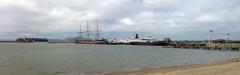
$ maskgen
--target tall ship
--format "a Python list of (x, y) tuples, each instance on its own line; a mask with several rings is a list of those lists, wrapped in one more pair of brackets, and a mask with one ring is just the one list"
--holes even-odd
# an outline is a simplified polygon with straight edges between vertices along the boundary
[(90, 39), (90, 35), (89, 32), (90, 34), (89, 27), (88, 20), (86, 24), (87, 26), (86, 25), (87, 28), (86, 33), (87, 37), (83, 37), (82, 35), (83, 33), (81, 27), (81, 23), (80, 26), (79, 39), (76, 40), (76, 43), (79, 44), (107, 44), (108, 42), (106, 39), (102, 38), (100, 40), (100, 36), (99, 29), (98, 21), (97, 19), (96, 28), (96, 38), (95, 39), (91, 38)]

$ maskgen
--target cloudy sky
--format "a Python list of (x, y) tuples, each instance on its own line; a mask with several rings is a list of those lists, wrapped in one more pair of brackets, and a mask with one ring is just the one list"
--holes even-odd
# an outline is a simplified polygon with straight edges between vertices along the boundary
[(98, 18), (103, 37), (111, 39), (115, 37), (126, 38), (135, 34), (138, 33), (142, 36), (151, 36), (158, 39), (161, 39), (165, 37), (170, 37), (174, 39), (181, 39), (200, 40), (208, 38), (208, 32), (209, 28), (213, 29), (214, 31), (213, 35), (215, 39), (226, 38), (226, 34), (231, 34), (229, 37), (233, 39), (240, 39), (240, 0), (0, 0), (0, 39), (12, 39), (23, 36), (34, 37), (57, 38), (61, 38), (72, 37), (77, 36), (77, 32), (79, 31), (79, 25), (82, 24), (83, 32), (86, 28), (86, 21), (89, 21), (90, 29), (95, 30), (96, 21)]

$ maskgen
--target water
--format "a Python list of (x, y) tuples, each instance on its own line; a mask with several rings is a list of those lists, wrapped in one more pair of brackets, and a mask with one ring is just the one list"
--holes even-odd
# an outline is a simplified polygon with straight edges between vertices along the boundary
[(134, 70), (149, 67), (156, 68), (170, 66), (186, 64), (190, 64), (207, 63), (215, 61), (221, 61), (227, 59), (240, 57), (240, 52), (226, 51), (215, 51), (203, 50), (169, 49), (160, 47), (144, 46), (125, 46), (117, 45), (113, 46), (107, 45), (90, 45), (68, 44), (57, 44), (37, 43), (31, 44), (9, 43), (2, 43), (0, 46), (0, 75), (76, 75), (92, 74), (106, 72), (117, 71)]

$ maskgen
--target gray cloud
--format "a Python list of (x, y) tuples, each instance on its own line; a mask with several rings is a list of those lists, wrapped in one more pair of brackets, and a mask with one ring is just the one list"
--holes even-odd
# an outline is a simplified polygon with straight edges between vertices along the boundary
[[(95, 21), (98, 17), (103, 31), (108, 32), (124, 32), (128, 31), (141, 32), (149, 32), (154, 34), (163, 35), (168, 35), (166, 34), (175, 35), (186, 34), (191, 35), (202, 34), (206, 34), (210, 24), (214, 30), (220, 34), (230, 33), (234, 34), (238, 34), (240, 28), (239, 22), (240, 12), (239, 0), (199, 0), (134, 0), (17, 0), (19, 1), (11, 0), (0, 0), (0, 37), (12, 36), (6, 34), (12, 33), (17, 37), (19, 32), (19, 34), (30, 33), (34, 35), (36, 33), (42, 33), (71, 32), (78, 32), (78, 25), (82, 22), (83, 26), (88, 19), (93, 26)], [(234, 36), (239, 37), (238, 35)]]

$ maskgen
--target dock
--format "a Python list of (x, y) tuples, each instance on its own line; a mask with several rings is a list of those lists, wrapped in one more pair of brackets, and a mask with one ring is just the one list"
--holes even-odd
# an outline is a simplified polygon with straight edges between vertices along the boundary
[(240, 43), (211, 43), (203, 42), (197, 41), (199, 42), (194, 41), (196, 42), (190, 41), (192, 42), (177, 42), (169, 44), (170, 45), (163, 46), (163, 48), (174, 48), (189, 49), (199, 49), (212, 50), (216, 50), (231, 51), (240, 51)]
[(206, 47), (209, 47), (211, 49), (226, 50), (237, 51), (240, 51), (240, 43), (224, 43), (222, 44), (210, 44)]

